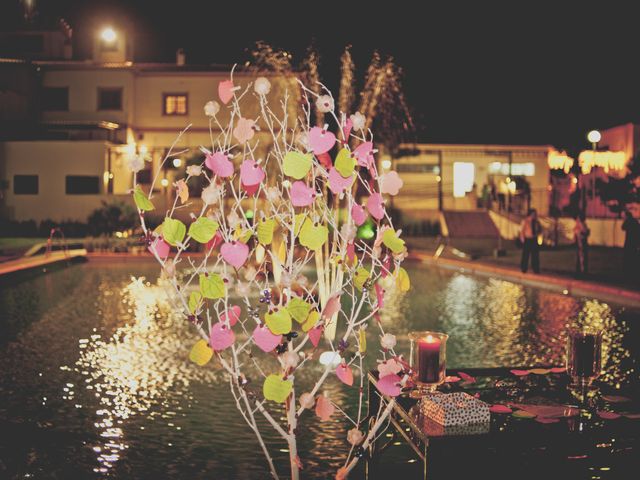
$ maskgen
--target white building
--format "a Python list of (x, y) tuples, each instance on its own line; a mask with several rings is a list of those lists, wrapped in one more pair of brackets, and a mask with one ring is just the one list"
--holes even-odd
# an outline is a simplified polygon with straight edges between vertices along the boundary
[[(149, 185), (153, 177), (166, 178), (166, 187), (156, 193), (158, 212), (162, 213), (162, 198), (167, 199), (174, 175), (193, 156), (203, 156), (197, 147), (211, 145), (209, 118), (204, 114), (203, 107), (208, 100), (217, 100), (218, 82), (229, 78), (230, 66), (202, 66), (185, 64), (184, 53), (178, 52), (175, 64), (135, 63), (130, 60), (130, 52), (124, 32), (111, 31), (96, 38), (93, 61), (51, 60), (22, 61), (11, 59), (0, 60), (0, 78), (9, 78), (17, 71), (30, 70), (35, 81), (32, 89), (20, 92), (20, 84), (11, 91), (0, 93), (0, 100), (11, 98), (13, 107), (0, 115), (0, 119), (19, 118), (23, 108), (37, 109), (30, 135), (0, 142), (1, 215), (16, 220), (86, 220), (87, 216), (104, 201), (128, 197), (133, 178), (126, 166), (128, 156), (143, 152), (149, 159), (147, 170), (139, 173), (140, 183)], [(295, 78), (272, 77), (271, 95), (279, 97), (285, 87), (293, 93), (290, 104), (295, 117), (298, 89)], [(160, 169), (160, 164), (179, 133), (188, 125), (192, 125), (174, 148), (178, 151), (190, 150), (180, 156), (175, 156)], [(244, 89), (256, 74), (241, 70), (234, 73), (234, 83)], [(242, 107), (248, 118), (258, 118), (258, 104), (249, 100)], [(224, 107), (219, 116), (223, 125), (227, 122)], [(262, 149), (269, 148), (267, 134)]]

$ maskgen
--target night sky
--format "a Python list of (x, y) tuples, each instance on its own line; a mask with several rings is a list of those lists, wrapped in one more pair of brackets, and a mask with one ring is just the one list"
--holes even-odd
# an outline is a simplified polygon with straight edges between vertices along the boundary
[[(356, 67), (362, 75), (374, 49), (393, 56), (404, 71), (405, 91), (419, 129), (417, 140), (448, 143), (487, 143), (552, 144), (559, 147), (584, 146), (586, 130), (640, 120), (640, 81), (634, 72), (638, 61), (638, 21), (629, 9), (583, 6), (569, 10), (545, 8), (541, 2), (511, 2), (509, 8), (488, 8), (484, 1), (471, 8), (461, 3), (444, 8), (434, 6), (444, 2), (295, 2), (288, 4), (273, 1), (249, 2), (238, 0), (219, 1), (126, 1), (60, 0), (38, 3), (42, 18), (64, 16), (72, 25), (79, 53), (87, 35), (104, 25), (128, 23), (135, 31), (136, 61), (174, 61), (176, 48), (185, 47), (188, 63), (242, 63), (248, 59), (247, 49), (260, 39), (291, 52), (299, 60), (313, 41), (321, 55), (320, 69), (323, 80), (336, 91), (340, 56), (346, 44), (352, 44)], [(4, 29), (14, 21), (17, 0), (4, 0), (0, 9), (0, 21)]]

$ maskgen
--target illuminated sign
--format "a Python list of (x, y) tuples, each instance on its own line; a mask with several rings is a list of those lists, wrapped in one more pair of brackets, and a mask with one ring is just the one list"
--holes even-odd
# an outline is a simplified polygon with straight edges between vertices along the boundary
[(625, 168), (627, 161), (626, 156), (624, 152), (598, 151), (589, 150), (581, 152), (578, 159), (583, 174), (589, 174), (593, 167), (601, 167), (606, 174), (611, 170), (619, 171)]

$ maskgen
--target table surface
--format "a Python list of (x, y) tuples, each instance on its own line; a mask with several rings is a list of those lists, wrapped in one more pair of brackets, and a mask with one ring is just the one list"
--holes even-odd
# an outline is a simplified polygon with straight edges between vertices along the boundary
[[(549, 405), (557, 407), (565, 406), (568, 416), (546, 421), (547, 417), (521, 418), (511, 413), (500, 414), (492, 413), (490, 423), (464, 427), (443, 427), (421, 415), (418, 401), (405, 393), (397, 397), (391, 420), (396, 430), (424, 462), (436, 452), (489, 452), (493, 455), (521, 456), (529, 452), (551, 452), (557, 461), (589, 459), (590, 464), (607, 465), (613, 462), (616, 455), (621, 455), (625, 461), (636, 456), (640, 446), (640, 421), (637, 417), (640, 407), (638, 401), (619, 392), (605, 392), (596, 385), (587, 404), (581, 404), (571, 395), (567, 373), (533, 373), (520, 377), (513, 374), (507, 368), (471, 369), (448, 371), (448, 375), (456, 375), (461, 371), (475, 378), (475, 382), (448, 383), (438, 389), (445, 393), (461, 391), (474, 395), (491, 405), (498, 404), (510, 406), (514, 412), (534, 406)], [(369, 374), (369, 388), (370, 414), (388, 399), (380, 396), (376, 388), (377, 372), (372, 370)], [(604, 412), (613, 412), (621, 414), (617, 419), (606, 419), (599, 416)], [(607, 393), (621, 398), (609, 397)]]

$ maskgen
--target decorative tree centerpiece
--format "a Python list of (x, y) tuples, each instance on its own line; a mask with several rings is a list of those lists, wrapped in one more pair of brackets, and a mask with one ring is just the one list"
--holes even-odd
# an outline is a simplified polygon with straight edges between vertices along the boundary
[[(306, 421), (323, 421), (336, 414), (344, 414), (354, 426), (344, 435), (350, 447), (337, 477), (344, 478), (367, 449), (392, 409), (393, 399), (379, 412), (369, 412), (366, 430), (363, 409), (364, 381), (363, 359), (367, 351), (367, 335), (381, 335), (380, 390), (391, 397), (399, 395), (409, 376), (408, 366), (394, 353), (395, 336), (385, 332), (378, 316), (384, 306), (385, 288), (410, 289), (408, 273), (400, 266), (407, 250), (385, 209), (385, 195), (396, 195), (403, 184), (395, 171), (379, 174), (375, 160), (376, 151), (372, 133), (366, 130), (366, 118), (360, 113), (335, 112), (333, 95), (321, 84), (319, 94), (300, 84), (292, 91), (286, 90), (276, 107), (269, 104), (270, 80), (261, 76), (243, 89), (234, 85), (233, 70), (229, 79), (218, 83), (219, 101), (208, 102), (204, 109), (211, 126), (211, 145), (202, 146), (202, 164), (188, 166), (185, 178), (176, 181), (173, 205), (158, 228), (151, 230), (145, 223), (145, 213), (153, 210), (153, 184), (148, 194), (134, 181), (144, 162), (137, 158), (130, 161), (134, 176), (133, 196), (148, 246), (175, 291), (175, 297), (201, 337), (190, 350), (190, 359), (201, 367), (214, 360), (228, 373), (229, 387), (243, 419), (256, 436), (274, 479), (279, 475), (260, 431), (259, 415), (287, 442), (292, 478), (297, 479), (305, 461), (298, 456), (297, 438)], [(348, 388), (358, 388), (358, 411), (349, 413), (321, 391), (324, 382), (334, 374)], [(181, 208), (189, 204), (189, 182), (206, 178), (199, 209), (186, 223), (177, 218)], [(318, 374), (311, 389), (302, 390), (296, 380), (303, 368)], [(259, 118), (244, 118), (242, 105), (251, 94), (259, 106)], [(268, 132), (269, 148), (265, 158), (256, 158), (260, 129)], [(359, 239), (358, 228), (368, 221), (376, 225), (375, 239)], [(188, 256), (186, 249), (200, 243), (204, 256)], [(310, 121), (314, 109), (328, 123), (314, 126)], [(291, 101), (301, 106), (297, 119), (289, 116)], [(222, 107), (228, 109), (228, 124), (219, 122)], [(180, 135), (163, 161), (170, 160)]]

